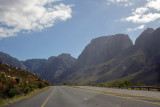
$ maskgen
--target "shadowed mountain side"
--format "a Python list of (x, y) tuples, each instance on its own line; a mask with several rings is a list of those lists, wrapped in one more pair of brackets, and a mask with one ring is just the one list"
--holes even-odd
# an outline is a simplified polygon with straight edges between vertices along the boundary
[(18, 59), (14, 58), (7, 54), (2, 52), (0, 52), (0, 62), (2, 62), (6, 64), (11, 65), (11, 66), (21, 68), (21, 69), (29, 71), (34, 73), (38, 75), (42, 78), (43, 78), (52, 83), (55, 83), (53, 82), (61, 80), (61, 78), (60, 76), (72, 66), (75, 64), (76, 60), (77, 59), (73, 58), (70, 54), (62, 54), (57, 57), (53, 56), (47, 59), (48, 60), (44, 59), (31, 59), (24, 61), (19, 61)]
[[(133, 44), (128, 35), (121, 34), (117, 34), (117, 35), (108, 36), (104, 36), (96, 38), (92, 40), (91, 41), (85, 48), (81, 54), (79, 56), (75, 64), (75, 65), (68, 69), (68, 72), (63, 73), (60, 77), (63, 81), (64, 82), (65, 82), (65, 78), (73, 73), (75, 73), (79, 70), (86, 67), (95, 65), (103, 63), (107, 61), (108, 61), (113, 58), (126, 49), (131, 46), (133, 46)], [(63, 83), (60, 81), (56, 81), (56, 83)], [(82, 77), (83, 79), (83, 76)]]
[(69, 83), (73, 84), (84, 85), (92, 83), (98, 83), (110, 81), (121, 80), (131, 80), (134, 84), (141, 83), (148, 85), (155, 85), (160, 83), (160, 41), (159, 43), (160, 37), (160, 28), (156, 30), (155, 31), (150, 29), (145, 30), (136, 41), (136, 44), (133, 46), (131, 46), (120, 54), (108, 61), (104, 63), (99, 64), (92, 66), (86, 66), (78, 70), (70, 75), (64, 79), (63, 78), (63, 82)]
[(42, 66), (48, 61), (45, 59), (31, 59), (21, 62), (26, 66), (26, 70), (30, 71), (31, 72), (32, 72), (37, 69), (41, 66)]
[(66, 73), (68, 69), (75, 64), (76, 60), (76, 59), (71, 56), (69, 55), (71, 54), (62, 54), (57, 57), (53, 56), (49, 58), (47, 59), (49, 60), (31, 60), (30, 64), (31, 62), (32, 64), (28, 66), (26, 65), (26, 61), (24, 64), (28, 67), (26, 68), (32, 68), (31, 72), (33, 72), (40, 76), (42, 78), (43, 78), (49, 82), (54, 83), (56, 82), (54, 81), (58, 81), (62, 79), (60, 77), (65, 71)]
[(88, 44), (80, 55), (79, 55), (76, 65), (77, 66), (80, 68), (81, 67), (93, 65), (99, 64), (107, 61), (111, 59), (127, 48), (133, 45), (133, 44), (129, 37), (128, 36), (128, 35), (121, 34), (117, 34), (117, 35), (108, 36), (104, 36), (93, 39), (90, 44)]
[(0, 62), (2, 62), (9, 65), (23, 69), (26, 69), (26, 67), (24, 66), (22, 62), (21, 62), (17, 59), (5, 53), (1, 52), (0, 53)]

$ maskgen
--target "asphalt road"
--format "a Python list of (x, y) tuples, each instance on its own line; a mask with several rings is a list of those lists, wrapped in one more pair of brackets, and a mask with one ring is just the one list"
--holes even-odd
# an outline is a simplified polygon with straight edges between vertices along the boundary
[[(156, 98), (158, 99), (147, 98), (138, 96), (138, 98), (140, 97), (141, 99), (139, 100), (133, 98), (131, 98), (135, 96), (131, 96), (127, 94), (126, 95), (122, 94), (122, 95), (115, 93), (105, 91), (95, 90), (93, 86), (93, 89), (74, 88), (62, 86), (55, 86), (51, 88), (37, 94), (29, 98), (10, 105), (4, 107), (160, 107), (160, 99)], [(140, 100), (142, 99), (146, 99), (147, 100)]]

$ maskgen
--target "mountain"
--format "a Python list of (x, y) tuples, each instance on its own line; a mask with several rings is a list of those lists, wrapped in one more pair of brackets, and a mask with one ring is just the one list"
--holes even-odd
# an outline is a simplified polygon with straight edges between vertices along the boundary
[(0, 53), (0, 62), (2, 62), (9, 65), (23, 69), (26, 69), (26, 67), (24, 66), (22, 62), (21, 62), (17, 59), (5, 53), (1, 52)]
[[(105, 62), (90, 66), (85, 66), (73, 72), (68, 76), (61, 81), (63, 82), (73, 84), (84, 85), (92, 83), (104, 83), (112, 81), (125, 80), (130, 80), (135, 85), (139, 83), (149, 85), (153, 85), (160, 84), (160, 41), (160, 27), (156, 30), (150, 29), (150, 28), (146, 30), (136, 39), (135, 45), (130, 46), (122, 51), (118, 52), (118, 54), (113, 57), (109, 60)], [(100, 50), (97, 48), (95, 48), (95, 52)], [(113, 45), (116, 44), (114, 41)], [(88, 62), (87, 59), (86, 62)]]
[[(13, 97), (17, 95), (22, 95), (27, 94), (35, 89), (41, 88), (51, 85), (48, 83), (44, 80), (40, 78), (36, 75), (27, 71), (21, 70), (18, 68), (14, 67), (1, 63), (0, 64), (0, 99), (6, 99)], [(1, 100), (0, 101), (0, 103), (2, 103)]]
[(24, 61), (20, 61), (17, 59), (5, 53), (1, 52), (0, 53), (0, 62), (2, 62), (8, 65), (10, 65), (14, 67), (20, 68), (21, 69), (26, 70), (30, 72), (34, 73), (38, 75), (42, 78), (52, 83), (56, 82), (57, 81), (61, 80), (61, 76), (62, 74), (65, 75), (64, 73), (72, 66), (75, 64), (76, 60), (77, 59), (73, 58), (70, 54), (62, 54), (56, 57), (54, 56), (49, 57), (51, 58), (45, 59), (31, 59)]
[(148, 28), (136, 39), (134, 46), (128, 35), (121, 34), (106, 36), (99, 37), (94, 39), (87, 45), (83, 51), (79, 56), (77, 60), (68, 54), (62, 54), (56, 57), (52, 56), (47, 59), (32, 59), (21, 62), (14, 58), (4, 53), (0, 53), (0, 61), (4, 62), (10, 65), (25, 69), (36, 74), (50, 82), (57, 84), (61, 84), (65, 83), (79, 85), (86, 85), (92, 83), (103, 83), (124, 80), (130, 80), (135, 86), (136, 84), (155, 85), (160, 84), (160, 41), (160, 28), (156, 29)]
[(56, 57), (54, 56), (52, 56), (46, 60), (44, 59), (35, 59), (24, 61), (23, 63), (27, 68), (29, 71), (34, 73), (38, 75), (42, 78), (43, 78), (49, 82), (54, 83), (62, 79), (60, 78), (62, 74), (66, 72), (69, 68), (75, 64), (76, 60), (77, 59), (73, 58), (70, 54), (62, 54)]
[(25, 61), (22, 61), (22, 63), (26, 66), (26, 70), (32, 72), (37, 69), (41, 66), (45, 64), (47, 60), (45, 59), (29, 59)]
[(129, 37), (128, 36), (128, 35), (121, 34), (117, 34), (117, 35), (108, 36), (104, 36), (93, 39), (90, 44), (88, 44), (78, 58), (77, 62), (76, 64), (80, 67), (85, 66), (89, 66), (99, 64), (107, 61), (111, 59), (124, 50), (129, 47), (133, 45), (133, 44)]

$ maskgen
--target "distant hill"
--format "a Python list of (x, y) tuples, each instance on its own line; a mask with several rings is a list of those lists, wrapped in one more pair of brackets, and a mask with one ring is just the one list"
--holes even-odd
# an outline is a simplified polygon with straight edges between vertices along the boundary
[(2, 62), (9, 65), (23, 69), (26, 69), (26, 67), (24, 66), (22, 62), (21, 62), (17, 59), (5, 53), (1, 52), (0, 53), (0, 62)]
[[(0, 62), (0, 99), (3, 99), (9, 98), (13, 97), (17, 95), (27, 94), (35, 89), (41, 88), (51, 85), (45, 81), (46, 80), (41, 79), (36, 75), (27, 71), (21, 70), (17, 68), (9, 66), (9, 65), (4, 64)], [(0, 101), (1, 104), (1, 100)]]
[[(156, 29), (158, 30), (149, 29), (145, 30), (137, 39), (135, 43), (135, 45), (129, 47), (119, 53), (114, 57), (108, 61), (94, 65), (95, 66), (86, 66), (76, 70), (77, 71), (72, 73), (61, 81), (66, 82), (70, 83), (82, 85), (93, 83), (103, 83), (111, 81), (124, 80), (130, 80), (135, 84), (139, 83), (149, 85), (153, 85), (160, 84), (160, 41), (160, 28)], [(99, 50), (98, 48), (97, 51)]]
[(22, 61), (23, 64), (26, 68), (26, 70), (32, 72), (37, 69), (41, 66), (42, 66), (48, 61), (45, 59), (29, 59), (25, 61)]
[(23, 64), (27, 67), (27, 71), (28, 70), (31, 72), (35, 73), (49, 82), (54, 83), (61, 80), (61, 76), (65, 71), (66, 73), (68, 69), (75, 64), (76, 60), (77, 59), (73, 58), (70, 54), (62, 54), (58, 56), (57, 57), (53, 56), (47, 59), (48, 60), (42, 59), (35, 59), (24, 61)]

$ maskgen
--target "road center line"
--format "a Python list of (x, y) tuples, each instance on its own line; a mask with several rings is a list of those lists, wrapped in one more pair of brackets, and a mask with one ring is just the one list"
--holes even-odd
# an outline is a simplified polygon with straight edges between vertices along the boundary
[(52, 95), (54, 91), (56, 87), (55, 85), (55, 88), (54, 87), (51, 93), (45, 101), (41, 106), (42, 107), (46, 106), (45, 105)]

